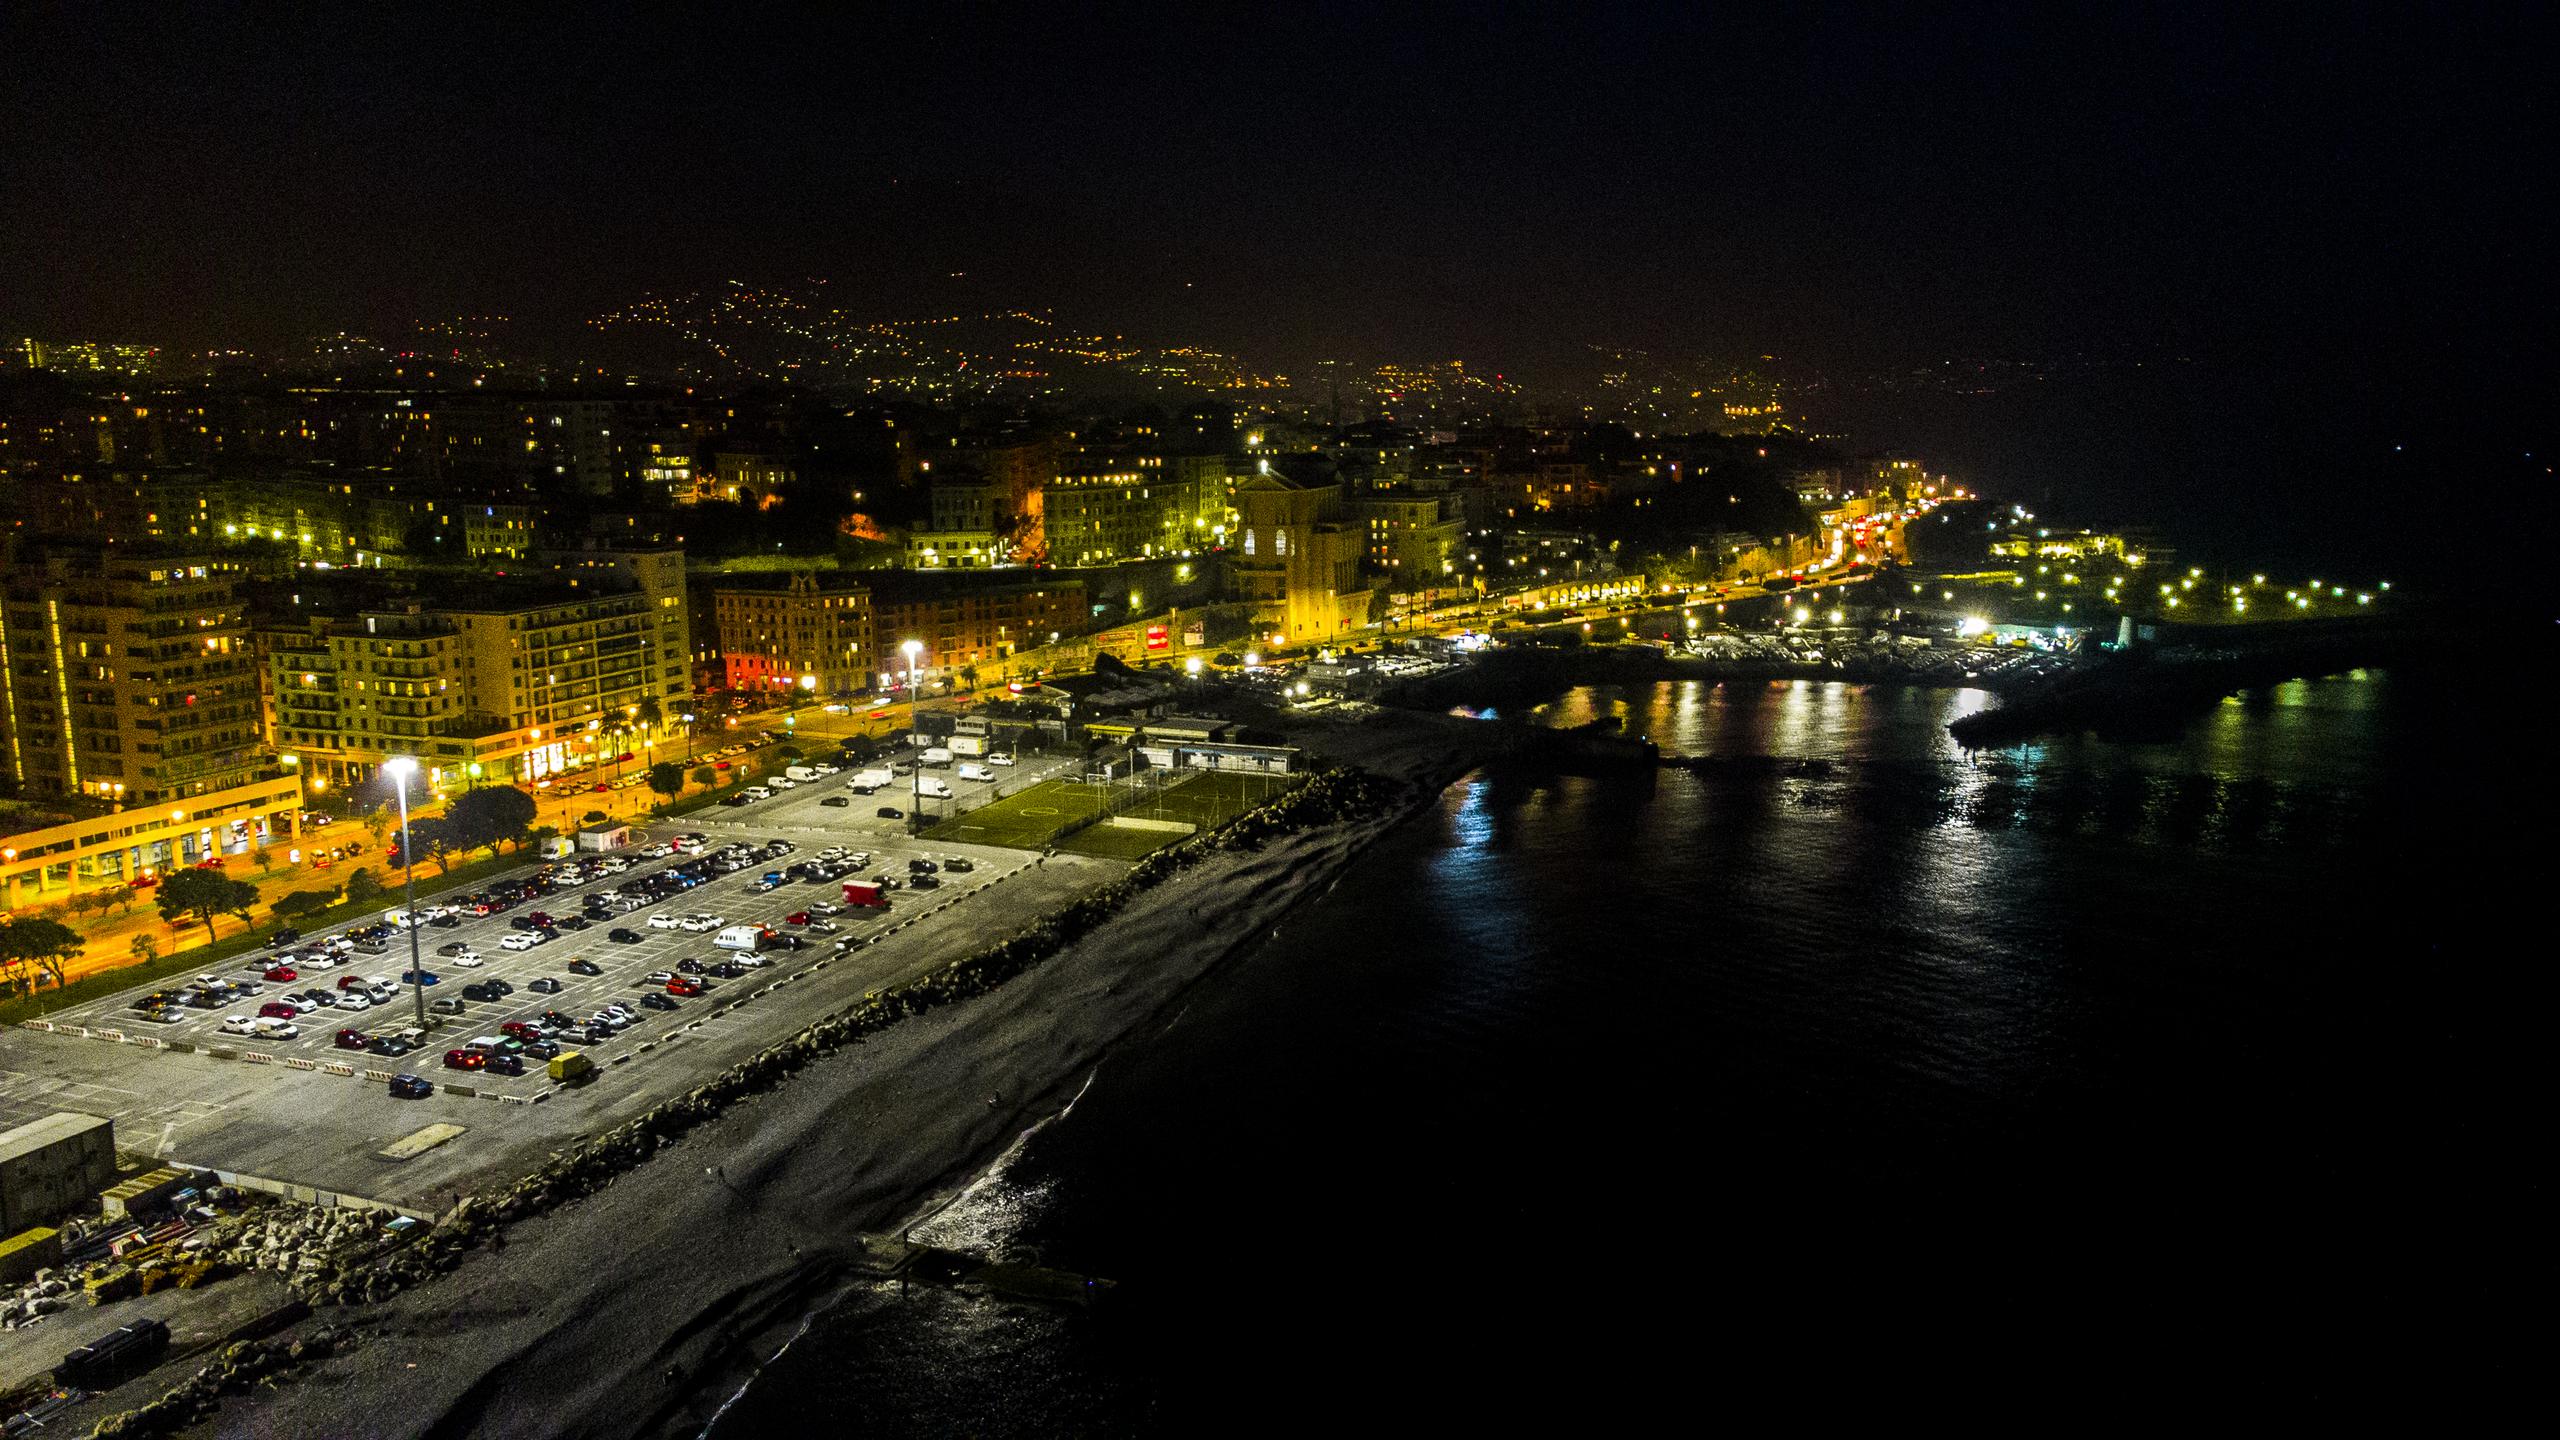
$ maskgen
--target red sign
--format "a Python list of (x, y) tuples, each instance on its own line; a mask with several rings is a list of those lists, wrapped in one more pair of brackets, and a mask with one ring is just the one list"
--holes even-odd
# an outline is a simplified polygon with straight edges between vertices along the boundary
[(1167, 627), (1160, 625), (1149, 625), (1146, 630), (1145, 648), (1151, 651), (1169, 648), (1169, 638)]

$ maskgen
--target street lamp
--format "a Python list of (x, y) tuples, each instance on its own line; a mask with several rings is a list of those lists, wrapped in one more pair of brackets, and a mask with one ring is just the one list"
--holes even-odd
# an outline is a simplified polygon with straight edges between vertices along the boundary
[(922, 749), (920, 697), (917, 688), (917, 662), (924, 647), (920, 640), (910, 639), (903, 642), (901, 649), (907, 660), (910, 712), (911, 748), (915, 753), (913, 761), (910, 818), (911, 833), (921, 834), (922, 765), (921, 760)]
[(394, 778), (400, 816), (404, 878), (404, 904), (412, 963), (410, 973), (416, 1021), (422, 1031), (427, 1021), (423, 997), (423, 972), (414, 893), (415, 853), (410, 831), (407, 792), (408, 778), (416, 771), (417, 762), (411, 757), (391, 757), (384, 762), (383, 770)]

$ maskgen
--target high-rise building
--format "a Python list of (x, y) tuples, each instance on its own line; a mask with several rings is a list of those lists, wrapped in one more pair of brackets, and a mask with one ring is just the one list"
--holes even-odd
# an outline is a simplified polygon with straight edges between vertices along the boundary
[(256, 665), (243, 606), (231, 574), (203, 554), (147, 555), (134, 548), (28, 544), (9, 557), (0, 628), (0, 735), (8, 775), (29, 795), (87, 796), (112, 803), (153, 804), (202, 796), (247, 784), (272, 770), (260, 731)]

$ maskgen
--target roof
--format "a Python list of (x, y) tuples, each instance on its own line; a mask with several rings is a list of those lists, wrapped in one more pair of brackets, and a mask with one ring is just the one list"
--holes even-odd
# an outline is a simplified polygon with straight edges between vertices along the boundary
[(113, 1122), (105, 1117), (66, 1111), (51, 1114), (0, 1133), (0, 1165), (102, 1127), (111, 1130)]

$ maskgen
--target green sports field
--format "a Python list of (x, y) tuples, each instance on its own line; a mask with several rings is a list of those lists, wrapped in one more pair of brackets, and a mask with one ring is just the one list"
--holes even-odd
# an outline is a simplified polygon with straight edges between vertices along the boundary
[(1033, 850), (1046, 849), (1061, 830), (1108, 808), (1113, 787), (1068, 780), (1051, 780), (935, 825), (926, 832), (931, 838)]
[(1195, 770), (1157, 789), (1147, 785), (1133, 802), (1128, 786), (1054, 780), (938, 824), (927, 832), (932, 838), (1033, 850), (1052, 846), (1068, 852), (1107, 858), (1137, 859), (1183, 837), (1184, 832), (1091, 825), (1059, 840), (1060, 833), (1101, 812), (1213, 829), (1269, 800), (1290, 786), (1290, 777)]

